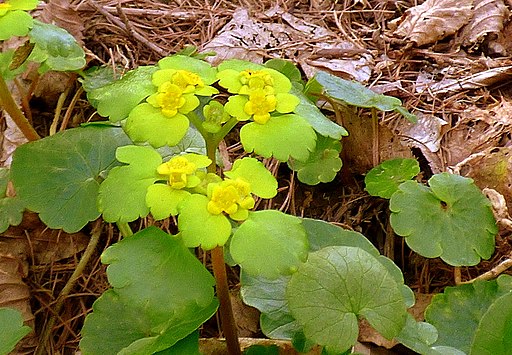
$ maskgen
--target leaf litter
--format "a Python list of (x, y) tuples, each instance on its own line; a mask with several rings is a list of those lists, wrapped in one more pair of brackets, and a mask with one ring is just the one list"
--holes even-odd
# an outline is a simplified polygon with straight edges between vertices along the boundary
[[(510, 173), (510, 131), (511, 93), (509, 83), (512, 72), (511, 48), (512, 23), (509, 19), (511, 1), (493, 0), (360, 1), (319, 1), (303, 2), (266, 0), (260, 1), (213, 1), (181, 0), (174, 2), (53, 0), (39, 6), (42, 21), (58, 23), (84, 43), (90, 65), (108, 65), (116, 72), (155, 63), (163, 53), (175, 53), (187, 45), (196, 45), (202, 50), (215, 50), (220, 58), (244, 58), (259, 62), (275, 57), (289, 59), (298, 65), (309, 78), (318, 70), (324, 70), (350, 80), (356, 80), (377, 91), (400, 98), (406, 107), (420, 118), (415, 127), (393, 113), (379, 114), (380, 126), (371, 126), (369, 112), (348, 107), (331, 107), (338, 121), (352, 134), (343, 140), (342, 156), (344, 168), (335, 182), (314, 188), (298, 184), (294, 176), (271, 161), (266, 162), (284, 184), (282, 191), (274, 200), (258, 204), (260, 208), (276, 208), (292, 214), (323, 219), (368, 234), (381, 251), (385, 250), (387, 217), (377, 212), (383, 209), (382, 201), (369, 197), (362, 189), (362, 175), (378, 162), (395, 157), (418, 157), (426, 178), (435, 173), (450, 170), (473, 178), (479, 187), (492, 189), (502, 196), (493, 195), (503, 220), (509, 219), (505, 207), (511, 208)], [(62, 254), (63, 258), (39, 259), (24, 243), (16, 263), (29, 271), (26, 275), (15, 270), (11, 273), (22, 291), (29, 285), (33, 297), (31, 314), (23, 293), (18, 291), (26, 320), (35, 315), (37, 324), (43, 324), (51, 312), (48, 310), (76, 263), (82, 244), (76, 242), (74, 252)], [(81, 323), (92, 303), (108, 286), (104, 270), (98, 258), (102, 250), (98, 250), (96, 260), (82, 277), (75, 297), (67, 301), (50, 346), (55, 351), (76, 351)], [(38, 131), (45, 136), (55, 116), (57, 98), (65, 91), (60, 130), (96, 118), (77, 87), (70, 81), (42, 108), (37, 108), (37, 98), (30, 101)], [(397, 256), (394, 261), (410, 274), (411, 287), (417, 292), (433, 293), (452, 283), (451, 271), (436, 260), (428, 260), (412, 254), (409, 259)], [(472, 278), (497, 265), (512, 249), (510, 240), (501, 238), (494, 257), (475, 268), (468, 268), (466, 278)], [(32, 241), (44, 227), (37, 218), (23, 221), (23, 230), (15, 240), (20, 244), (22, 236)], [(2, 165), (7, 167), (11, 149), (6, 142), (20, 145), (23, 141), (4, 127), (2, 131)], [(228, 138), (221, 154), (224, 160), (233, 160), (242, 154), (239, 146)], [(103, 249), (119, 237), (113, 228), (106, 228)], [(204, 333), (214, 337), (219, 336), (214, 323)], [(237, 289), (236, 273), (232, 272), (232, 289)], [(410, 252), (399, 245), (394, 245), (401, 255)], [(140, 227), (156, 223), (150, 220), (142, 220)], [(58, 239), (58, 244), (70, 239), (64, 234)], [(169, 228), (169, 221), (162, 221), (161, 226)], [(11, 228), (1, 238), (18, 230)]]

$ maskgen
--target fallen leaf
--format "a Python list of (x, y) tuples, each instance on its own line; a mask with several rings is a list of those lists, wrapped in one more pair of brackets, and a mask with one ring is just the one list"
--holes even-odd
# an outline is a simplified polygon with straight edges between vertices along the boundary
[(44, 5), (43, 9), (38, 19), (43, 22), (54, 24), (68, 31), (76, 39), (78, 43), (82, 45), (84, 36), (83, 37), (84, 28), (83, 17), (75, 9), (72, 5), (70, 0), (49, 0)]
[(472, 10), (473, 6), (474, 0), (427, 0), (422, 4), (408, 9), (402, 17), (398, 27), (394, 32), (395, 36), (414, 42), (418, 46), (430, 44), (454, 34), (463, 26), (469, 22), (473, 14)]

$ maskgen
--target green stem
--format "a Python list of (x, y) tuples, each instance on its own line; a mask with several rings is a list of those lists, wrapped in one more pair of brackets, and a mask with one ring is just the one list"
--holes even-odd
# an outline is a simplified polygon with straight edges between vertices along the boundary
[(133, 235), (133, 230), (132, 232), (131, 228), (128, 223), (124, 222), (116, 222), (117, 226), (120, 232), (123, 237), (128, 237), (132, 235)]
[(53, 312), (50, 318), (42, 331), (39, 345), (35, 351), (35, 355), (42, 355), (50, 352), (45, 352), (46, 345), (50, 337), (56, 320), (63, 307), (65, 299), (66, 299), (73, 288), (76, 282), (83, 272), (94, 252), (99, 241), (102, 230), (102, 223), (101, 219), (98, 219), (95, 224), (92, 231), (90, 240), (77, 266), (56, 300)]
[(12, 96), (3, 77), (0, 74), (0, 103), (3, 109), (6, 111), (23, 134), (28, 140), (32, 141), (40, 139), (40, 137), (19, 108)]
[[(220, 305), (219, 312), (222, 330), (225, 337), (229, 355), (239, 355), (241, 354), (237, 327), (235, 322), (229, 293), (229, 289), (225, 263), (224, 258), (224, 251), (222, 246), (218, 246), (211, 251), (211, 258), (214, 276), (216, 281), (216, 290)], [(208, 173), (216, 173), (217, 167), (215, 161), (215, 157), (217, 146), (214, 139), (205, 138), (206, 142), (207, 154), (212, 162), (207, 168)]]

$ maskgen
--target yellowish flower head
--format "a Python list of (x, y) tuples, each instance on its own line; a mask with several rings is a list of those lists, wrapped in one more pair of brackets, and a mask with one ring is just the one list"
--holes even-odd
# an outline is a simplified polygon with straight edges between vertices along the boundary
[(158, 92), (155, 98), (157, 104), (162, 110), (162, 114), (168, 117), (172, 117), (176, 115), (181, 107), (183, 107), (187, 100), (183, 96), (183, 92), (181, 88), (169, 81), (164, 83), (158, 88)]
[(201, 182), (201, 178), (195, 174), (198, 173), (202, 173), (197, 169), (207, 167), (211, 162), (207, 157), (195, 154), (188, 154), (174, 157), (167, 162), (162, 164), (157, 168), (157, 172), (162, 175), (168, 175), (168, 183), (171, 188), (175, 189), (192, 188), (198, 186)]
[(265, 124), (270, 118), (270, 113), (276, 110), (277, 101), (275, 95), (267, 95), (263, 89), (258, 89), (251, 92), (249, 96), (249, 101), (245, 104), (244, 109), (245, 113), (252, 116), (254, 121), (260, 124)]
[(243, 220), (247, 218), (248, 214), (248, 210), (254, 207), (255, 201), (251, 194), (251, 187), (249, 183), (244, 180), (238, 178), (234, 180), (227, 179), (213, 186), (208, 193), (210, 200), (207, 206), (208, 211), (212, 214), (217, 215), (223, 213), (223, 212), (229, 215), (233, 220)]
[(240, 81), (243, 85), (239, 93), (247, 95), (256, 90), (263, 90), (267, 94), (274, 94), (274, 81), (272, 77), (268, 72), (261, 70), (245, 70), (240, 73)]
[(181, 89), (182, 89), (183, 93), (191, 93), (198, 89), (203, 88), (205, 85), (202, 79), (196, 74), (189, 71), (183, 70), (177, 70), (175, 74), (172, 77), (171, 82), (176, 85)]

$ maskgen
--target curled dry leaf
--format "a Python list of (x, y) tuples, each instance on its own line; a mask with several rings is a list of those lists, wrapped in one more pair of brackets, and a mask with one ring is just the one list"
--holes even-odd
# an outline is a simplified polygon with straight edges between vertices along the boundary
[(444, 38), (454, 34), (463, 26), (469, 22), (474, 11), (472, 11), (474, 0), (427, 0), (422, 4), (408, 9), (400, 21), (398, 28), (394, 31), (394, 35), (411, 41), (420, 46), (433, 43)]

